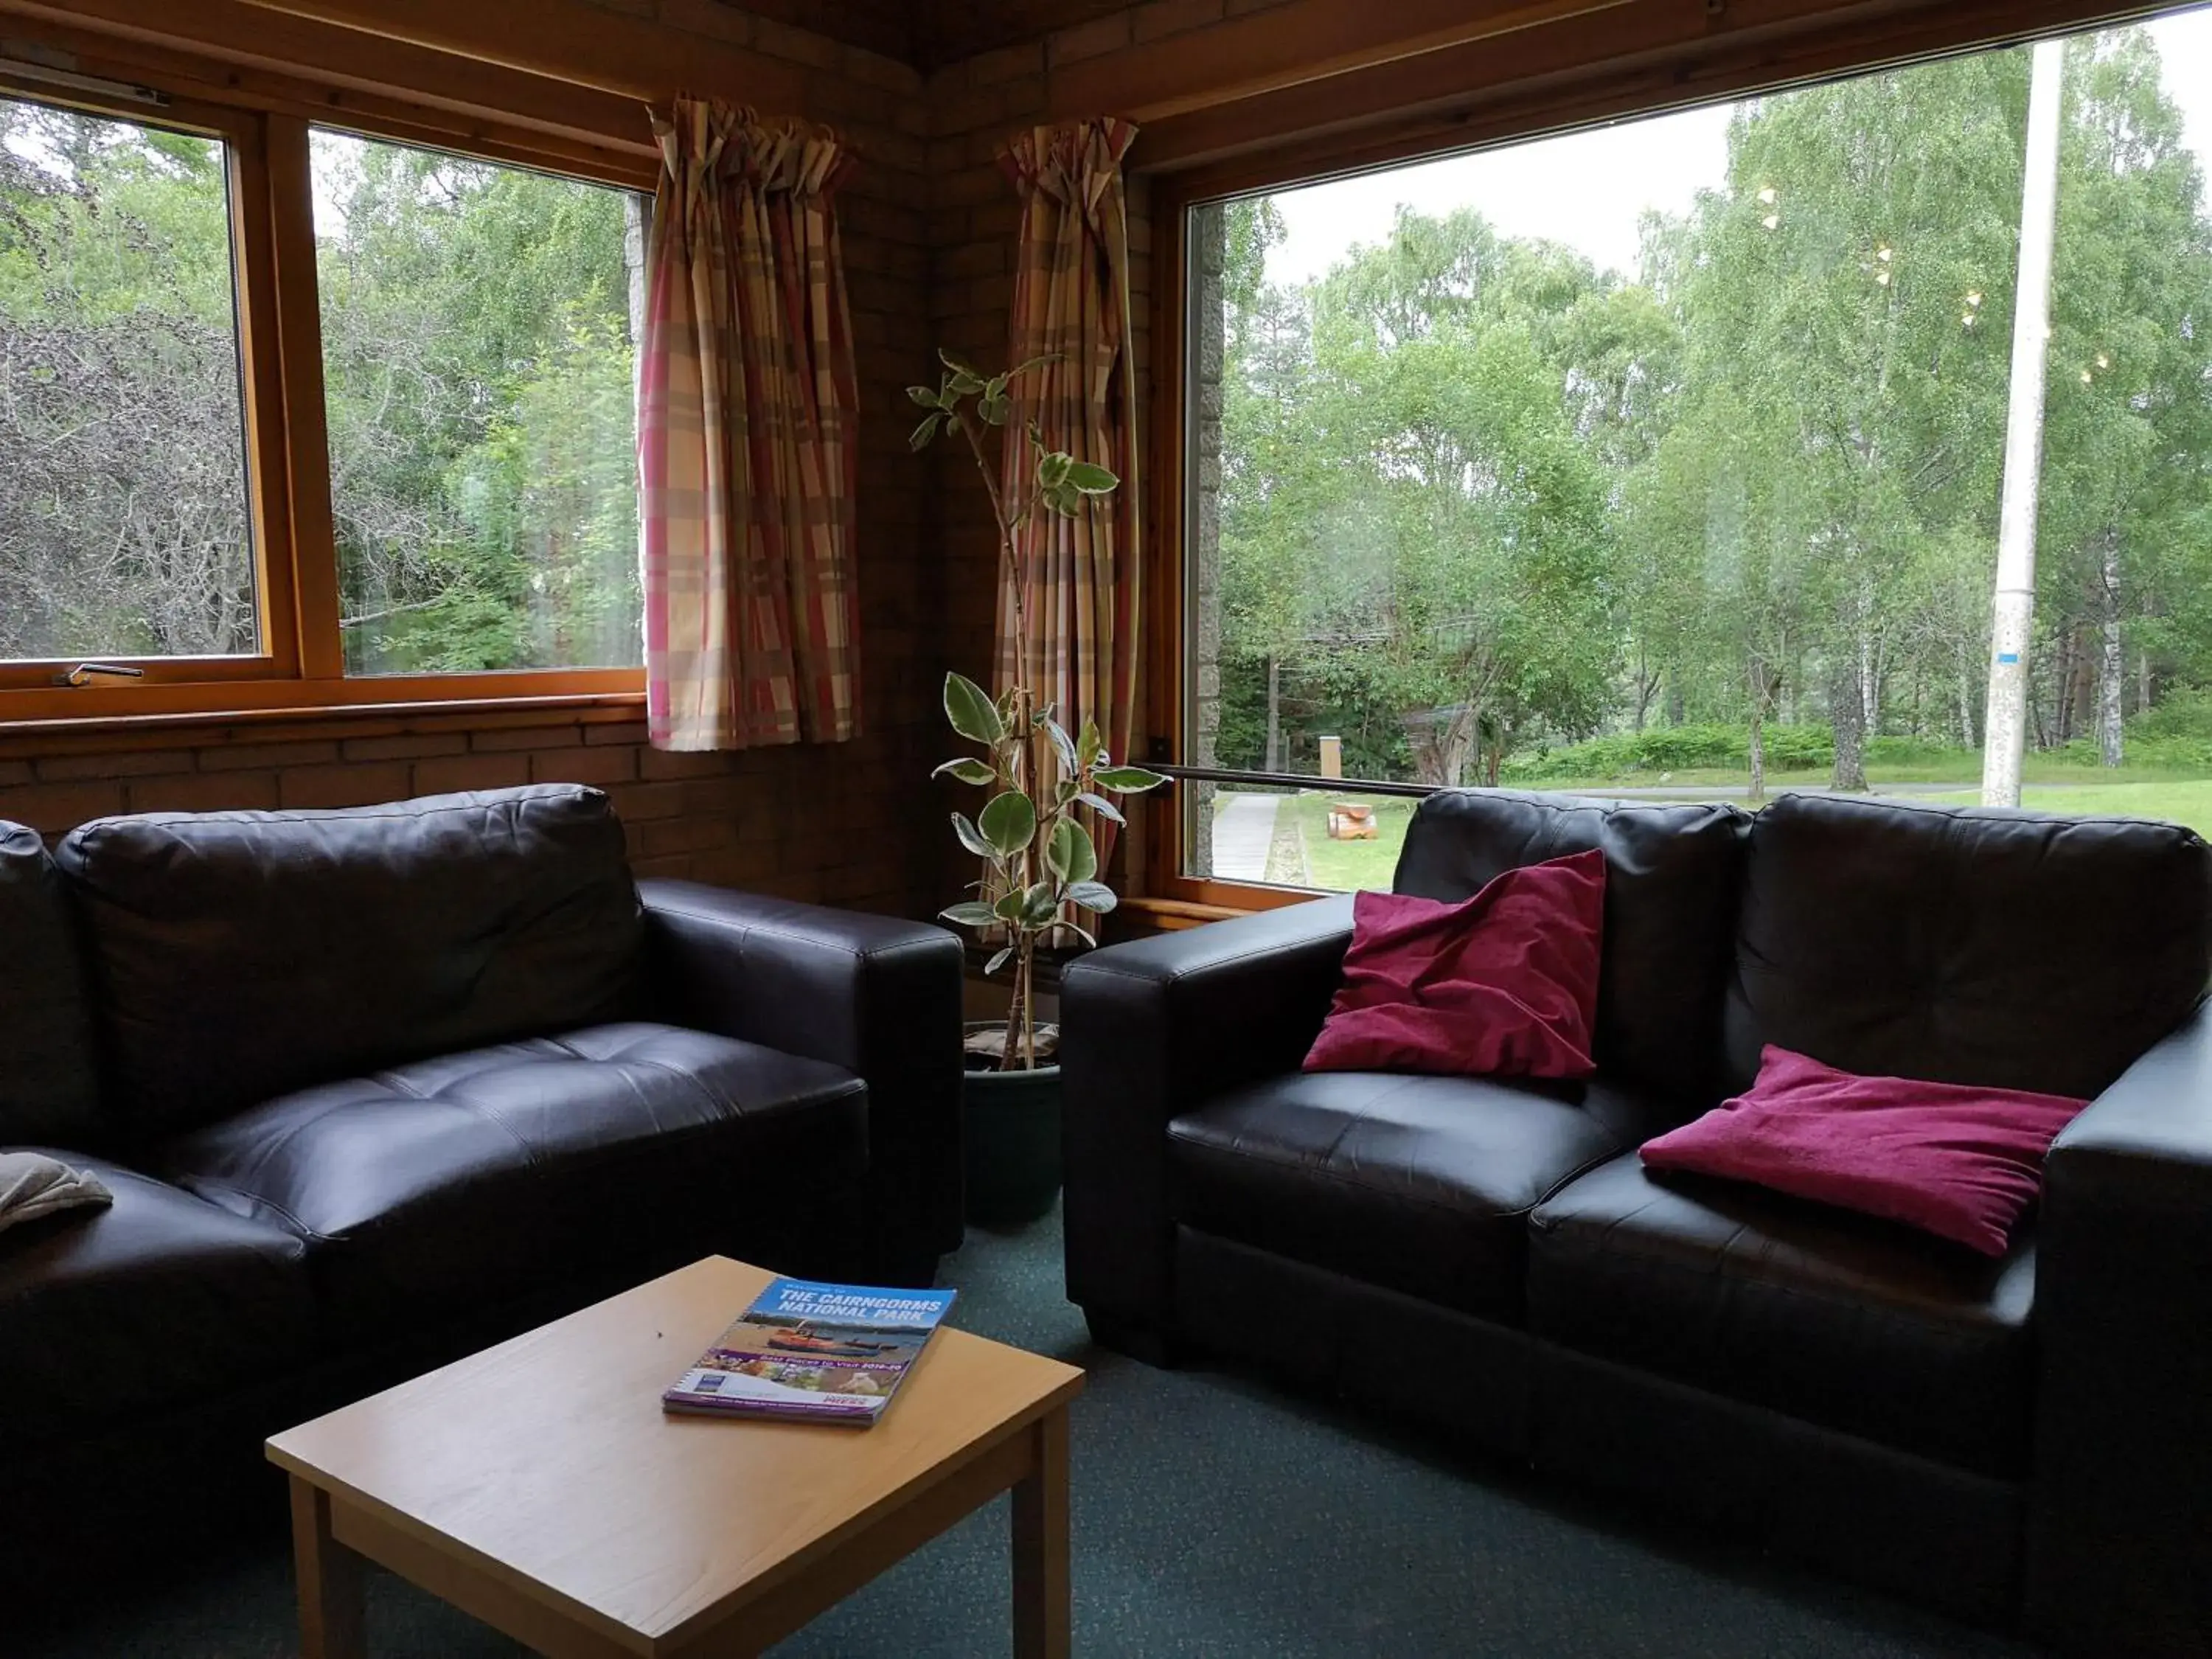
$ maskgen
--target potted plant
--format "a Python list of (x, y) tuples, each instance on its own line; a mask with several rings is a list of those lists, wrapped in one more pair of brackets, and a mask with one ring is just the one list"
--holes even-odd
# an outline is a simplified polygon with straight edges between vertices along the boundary
[[(933, 772), (989, 792), (977, 814), (953, 813), (954, 834), (984, 865), (972, 896), (942, 911), (943, 919), (976, 930), (996, 946), (984, 973), (1012, 969), (1007, 1018), (970, 1027), (963, 1117), (969, 1218), (985, 1223), (1029, 1220), (1049, 1209), (1060, 1183), (1057, 1030), (1036, 1021), (1036, 955), (1040, 944), (1057, 935), (1097, 943), (1071, 914), (1078, 908), (1103, 915), (1115, 907), (1115, 894), (1098, 879), (1099, 860), (1083, 809), (1117, 823), (1125, 821), (1113, 798), (1152, 789), (1169, 781), (1158, 773), (1113, 762), (1092, 720), (1071, 735), (1050, 703), (1039, 706), (1022, 670), (996, 699), (960, 673), (947, 674), (943, 701), (951, 727), (984, 751), (945, 762)], [(1110, 495), (1120, 481), (1109, 470), (1047, 448), (1033, 424), (1019, 438), (1007, 431), (1011, 383), (1049, 359), (1037, 359), (992, 376), (945, 352), (939, 384), (908, 387), (909, 398), (927, 412), (911, 437), (917, 451), (940, 435), (956, 434), (967, 443), (985, 484), (999, 532), (1001, 580), (1011, 597), (1018, 639), (1029, 638), (1029, 581), (1016, 550), (1016, 532), (1041, 512), (1080, 516), (1089, 499)], [(1025, 440), (1032, 461), (1013, 489), (1003, 488), (984, 438), (995, 431), (1000, 445)]]

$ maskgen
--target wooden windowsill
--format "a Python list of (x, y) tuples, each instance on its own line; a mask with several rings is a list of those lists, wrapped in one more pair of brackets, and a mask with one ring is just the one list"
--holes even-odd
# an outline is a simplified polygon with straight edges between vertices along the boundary
[(303, 740), (334, 733), (349, 737), (398, 735), (429, 726), (446, 730), (574, 724), (619, 724), (642, 720), (645, 700), (642, 690), (428, 700), (403, 700), (203, 709), (0, 720), (0, 757), (205, 745), (223, 741), (230, 729), (260, 741)]
[(1225, 888), (1235, 895), (1227, 901), (1200, 901), (1155, 896), (1134, 896), (1123, 898), (1118, 908), (1144, 918), (1160, 931), (1177, 931), (1329, 896), (1321, 890), (1253, 885), (1238, 890), (1238, 884), (1208, 883), (1209, 889), (1219, 895)]

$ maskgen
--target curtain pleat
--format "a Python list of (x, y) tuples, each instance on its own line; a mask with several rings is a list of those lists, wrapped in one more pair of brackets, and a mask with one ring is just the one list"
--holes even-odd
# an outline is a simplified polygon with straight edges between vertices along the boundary
[(794, 123), (772, 124), (710, 100), (683, 99), (654, 127), (664, 159), (647, 255), (646, 320), (641, 349), (639, 431), (648, 731), (656, 748), (703, 750), (851, 738), (860, 728), (858, 595), (854, 562), (857, 374), (834, 197), (850, 158), (834, 134)]
[[(1018, 641), (1011, 593), (1000, 594), (997, 676), (1002, 690), (1019, 669), (1040, 702), (1054, 703), (1071, 732), (1095, 720), (1116, 761), (1127, 760), (1134, 727), (1137, 618), (1141, 567), (1140, 520), (1126, 206), (1121, 164), (1136, 130), (1121, 120), (1098, 119), (1025, 131), (1012, 137), (1000, 158), (1023, 200), (1008, 361), (1053, 360), (1015, 381), (1010, 431), (1036, 422), (1045, 447), (1110, 469), (1121, 482), (1111, 496), (1088, 499), (1079, 517), (1040, 512), (1018, 531), (1015, 551), (1030, 575), (1030, 638)], [(1005, 483), (1011, 491), (1035, 464), (1025, 443), (1006, 445)], [(1114, 825), (1100, 820), (1091, 825), (1103, 861), (1112, 848)]]

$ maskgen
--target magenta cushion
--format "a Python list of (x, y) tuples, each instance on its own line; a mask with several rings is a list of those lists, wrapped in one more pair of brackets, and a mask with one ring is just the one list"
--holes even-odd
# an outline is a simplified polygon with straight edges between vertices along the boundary
[(1363, 890), (1355, 896), (1353, 935), (1331, 1012), (1304, 1063), (1306, 1071), (1395, 1071), (1443, 1074), (1579, 1078), (1592, 1073), (1591, 1033), (1598, 988), (1605, 875), (1603, 854), (1595, 850), (1505, 872), (1462, 903)]
[(2012, 1090), (1853, 1074), (1769, 1044), (1752, 1090), (1640, 1148), (1645, 1166), (1735, 1179), (1915, 1226), (1995, 1257), (2005, 1254), (2013, 1229), (2039, 1192), (2043, 1163), (2052, 1139), (2087, 1103), (2080, 1099)]

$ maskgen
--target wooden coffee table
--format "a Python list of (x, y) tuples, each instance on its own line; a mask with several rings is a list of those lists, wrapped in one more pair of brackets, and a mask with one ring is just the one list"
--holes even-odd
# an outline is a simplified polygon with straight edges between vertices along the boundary
[(710, 1258), (270, 1439), (267, 1455), (289, 1474), (304, 1659), (362, 1659), (362, 1559), (374, 1561), (552, 1659), (757, 1654), (1000, 1492), (1012, 1489), (1013, 1651), (1023, 1659), (1058, 1659), (1070, 1651), (1066, 1408), (1084, 1382), (1080, 1370), (946, 1328), (937, 1334), (881, 1421), (868, 1429), (664, 1415), (659, 1396), (753, 1299), (772, 1275), (726, 1258)]

